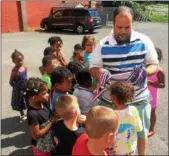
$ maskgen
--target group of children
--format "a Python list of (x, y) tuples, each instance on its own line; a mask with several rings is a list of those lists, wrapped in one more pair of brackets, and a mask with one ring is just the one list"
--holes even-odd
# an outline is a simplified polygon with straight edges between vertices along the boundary
[[(98, 77), (97, 73), (92, 73), (89, 68), (92, 58), (91, 54), (95, 47), (96, 42), (93, 36), (86, 35), (84, 36), (81, 44), (75, 44), (72, 56), (68, 62), (61, 50), (63, 43), (62, 39), (58, 36), (53, 36), (48, 39), (49, 47), (45, 48), (42, 60), (42, 66), (38, 67), (42, 76), (41, 78), (27, 78), (27, 69), (23, 63), (24, 58), (23, 54), (16, 50), (14, 52), (11, 56), (12, 60), (15, 65), (11, 72), (10, 83), (13, 89), (11, 104), (13, 109), (21, 112), (21, 120), (27, 120), (32, 136), (32, 146), (34, 156), (40, 155), (44, 156), (53, 155), (134, 155), (137, 148), (137, 132), (142, 131), (142, 124), (138, 112), (134, 106), (126, 105), (126, 103), (134, 99), (135, 93), (133, 85), (128, 82), (116, 82), (111, 85), (110, 89), (112, 102), (115, 106), (115, 110), (107, 107), (101, 106), (97, 100), (93, 101), (97, 84), (100, 83)], [(149, 136), (152, 136), (155, 132), (154, 128), (156, 119), (155, 111), (157, 106), (158, 96), (157, 89), (165, 87), (165, 78), (164, 73), (160, 67), (160, 69), (155, 76), (148, 77), (149, 88), (152, 94), (152, 107), (150, 132)], [(159, 60), (163, 57), (160, 49), (157, 49)], [(23, 109), (27, 109), (27, 115), (24, 115)]]

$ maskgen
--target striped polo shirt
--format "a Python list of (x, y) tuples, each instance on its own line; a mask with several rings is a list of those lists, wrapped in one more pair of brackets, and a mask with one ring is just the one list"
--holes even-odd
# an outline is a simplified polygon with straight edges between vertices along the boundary
[[(142, 100), (149, 96), (149, 92), (147, 88), (147, 81), (146, 74), (144, 66), (148, 64), (158, 64), (157, 55), (153, 44), (149, 38), (147, 36), (137, 32), (133, 31), (132, 30), (131, 36), (130, 43), (123, 45), (117, 45), (117, 43), (112, 34), (112, 33), (107, 36), (104, 38), (97, 44), (95, 49), (92, 55), (91, 67), (102, 67), (108, 70), (112, 75), (112, 81), (125, 81), (129, 80), (133, 73), (137, 76), (133, 79), (130, 81), (132, 82), (136, 81), (137, 83), (133, 83), (135, 88), (136, 93), (136, 97), (134, 102), (137, 102)], [(111, 102), (110, 95), (109, 91), (107, 89), (103, 94), (102, 96), (106, 101)], [(134, 80), (137, 77), (140, 78), (140, 81)]]

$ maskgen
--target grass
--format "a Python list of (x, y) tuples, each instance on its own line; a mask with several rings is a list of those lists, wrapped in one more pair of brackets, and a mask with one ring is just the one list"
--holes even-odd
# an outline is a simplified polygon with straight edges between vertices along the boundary
[(168, 8), (168, 5), (166, 4), (151, 4), (153, 5), (148, 5), (149, 8), (154, 8), (159, 9)]
[[(137, 19), (140, 20), (136, 22), (154, 22), (164, 23), (168, 23), (168, 5), (166, 4), (155, 4), (147, 5), (143, 4), (141, 5), (136, 5), (133, 10), (135, 11), (135, 14), (138, 13), (138, 16), (141, 17)], [(149, 19), (148, 21), (144, 20), (144, 17), (148, 17)], [(149, 13), (150, 10), (150, 15)], [(143, 19), (143, 21), (141, 20)], [(143, 18), (142, 17), (143, 15)]]
[(164, 22), (164, 23), (168, 22), (168, 14), (167, 13), (165, 14), (161, 14), (154, 12), (150, 15), (149, 20), (150, 18), (151, 22)]
[(154, 4), (152, 5), (148, 5), (147, 8), (151, 10), (151, 13), (149, 19), (153, 22), (168, 22), (168, 8), (167, 10), (165, 9), (169, 7), (167, 6), (169, 5), (161, 4), (155, 4), (157, 5)]

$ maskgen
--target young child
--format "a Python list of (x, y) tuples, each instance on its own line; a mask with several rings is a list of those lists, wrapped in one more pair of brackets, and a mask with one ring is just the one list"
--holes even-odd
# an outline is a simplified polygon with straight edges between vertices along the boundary
[(84, 51), (82, 50), (75, 50), (73, 53), (73, 55), (70, 59), (70, 61), (68, 65), (68, 67), (70, 63), (75, 62), (82, 66), (84, 69), (84, 64), (83, 66), (84, 62)]
[(78, 85), (78, 87), (76, 87), (74, 92), (73, 94), (77, 97), (80, 109), (82, 114), (86, 115), (88, 112), (95, 104), (93, 101), (93, 97), (94, 95), (92, 91), (91, 92), (92, 80), (90, 73), (85, 69), (83, 69), (79, 71), (76, 74), (76, 78)]
[(47, 74), (46, 73), (43, 68), (43, 66), (40, 66), (39, 69), (41, 75)]
[[(150, 91), (152, 98), (151, 104), (152, 108), (151, 111), (151, 115), (150, 126), (149, 133), (148, 137), (150, 137), (154, 135), (155, 133), (154, 126), (155, 128), (156, 120), (156, 109), (158, 105), (159, 94), (158, 90), (160, 90), (157, 88), (164, 88), (165, 86), (165, 74), (161, 67), (159, 67), (159, 69), (157, 73), (151, 76), (148, 76), (148, 88)], [(163, 57), (161, 49), (157, 48), (156, 49), (157, 53), (159, 62), (161, 61)]]
[(56, 54), (56, 50), (52, 47), (48, 47), (44, 49), (44, 54), (43, 52), (44, 56), (49, 55), (56, 56), (54, 57), (58, 56)]
[(85, 51), (84, 62), (85, 60), (85, 67), (89, 68), (92, 58), (91, 54), (93, 51), (95, 47), (96, 43), (95, 38), (94, 37), (89, 35), (85, 35), (83, 38), (82, 42), (82, 46)]
[(60, 65), (61, 66), (62, 66), (66, 67), (68, 63), (67, 62), (65, 57), (61, 51), (62, 45), (63, 47), (63, 42), (61, 38), (58, 36), (52, 36), (54, 37), (50, 37), (48, 40), (48, 44), (49, 42), (50, 46), (54, 48), (56, 52), (56, 59), (59, 61)]
[(51, 128), (54, 122), (56, 121), (57, 117), (51, 117), (51, 113), (48, 106), (45, 104), (42, 103), (47, 103), (49, 97), (47, 84), (40, 79), (38, 78), (29, 78), (26, 89), (26, 97), (28, 98), (29, 102), (29, 107), (27, 112), (28, 124), (29, 125), (32, 137), (32, 141), (31, 142), (34, 156), (50, 156), (50, 152), (54, 149), (55, 149), (56, 145), (54, 141), (54, 136), (52, 137), (53, 134)]
[[(83, 49), (81, 45), (82, 44), (75, 44), (74, 47), (74, 52), (77, 51), (83, 51)], [(72, 55), (70, 58), (70, 62), (74, 61), (74, 59)], [(73, 53), (73, 55), (74, 55), (74, 54)], [(83, 57), (84, 57), (84, 56), (83, 55)]]
[(52, 111), (54, 114), (56, 111), (56, 100), (61, 96), (67, 94), (70, 89), (71, 89), (72, 85), (72, 74), (67, 68), (63, 67), (57, 67), (51, 74), (52, 91), (51, 103)]
[(137, 110), (134, 106), (126, 105), (127, 102), (131, 103), (134, 98), (135, 94), (134, 86), (131, 83), (127, 82), (120, 82), (120, 81), (112, 84), (110, 89), (111, 93), (111, 95), (112, 103), (115, 104), (115, 110), (119, 117), (120, 125), (116, 136), (115, 143), (109, 148), (111, 156), (112, 155), (135, 155), (135, 153), (137, 146), (137, 132), (143, 131), (142, 130), (142, 123)]
[[(47, 47), (46, 49), (45, 47), (44, 54), (43, 52), (44, 56), (48, 55), (52, 55), (52, 56), (56, 57), (56, 52), (54, 48), (52, 47)], [(46, 73), (42, 65), (41, 67), (40, 65), (39, 70), (42, 76), (43, 75)], [(48, 85), (48, 87), (49, 87), (49, 86)]]
[(11, 55), (12, 60), (15, 65), (13, 69), (12, 70), (10, 78), (9, 83), (11, 86), (13, 90), (12, 91), (11, 105), (13, 110), (20, 111), (20, 115), (21, 120), (25, 121), (27, 119), (25, 115), (23, 110), (27, 108), (26, 103), (24, 97), (22, 93), (23, 93), (24, 86), (27, 80), (27, 66), (26, 68), (23, 64), (24, 57), (22, 53), (16, 50)]
[(113, 144), (118, 127), (118, 115), (111, 109), (107, 107), (101, 106), (95, 106), (88, 112), (85, 124), (86, 131), (87, 135), (86, 134), (82, 134), (77, 140), (73, 148), (72, 153), (73, 156), (76, 155), (80, 156), (81, 155), (89, 155), (87, 156), (94, 155), (109, 155), (108, 149), (107, 151), (106, 149), (112, 144)]
[(50, 89), (51, 91), (51, 81), (50, 76), (51, 74), (58, 65), (58, 63), (55, 57), (51, 55), (47, 55), (43, 57), (42, 62), (43, 70), (45, 73), (43, 74), (41, 79), (45, 82), (47, 83), (49, 91)]
[(82, 50), (75, 50), (73, 53), (73, 61), (78, 63), (79, 65), (83, 66), (84, 62), (84, 51)]
[(77, 50), (83, 50), (82, 46), (80, 45), (82, 44), (75, 44), (74, 47), (74, 51)]
[(72, 77), (72, 87), (70, 91), (68, 92), (71, 94), (73, 94), (74, 90), (77, 86), (78, 84), (77, 83), (76, 76), (75, 76), (78, 71), (84, 68), (79, 64), (76, 62), (72, 61), (71, 63), (70, 61), (67, 67), (71, 72), (73, 76)]
[(78, 124), (77, 125), (78, 116), (80, 115), (80, 111), (76, 97), (72, 95), (62, 95), (56, 102), (56, 111), (61, 119), (62, 120), (57, 121), (53, 128), (54, 129), (55, 141), (56, 139), (58, 140), (57, 143), (56, 151), (55, 155), (71, 155), (72, 151), (72, 149), (75, 143), (77, 138), (83, 133), (84, 133), (84, 129)]

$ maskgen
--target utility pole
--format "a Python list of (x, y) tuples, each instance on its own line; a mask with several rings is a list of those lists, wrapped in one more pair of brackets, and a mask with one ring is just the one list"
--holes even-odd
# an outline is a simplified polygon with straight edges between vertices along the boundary
[(19, 1), (21, 15), (21, 19), (22, 31), (26, 31), (28, 27), (27, 21), (27, 17), (26, 6), (26, 1)]
[(89, 2), (89, 8), (91, 8), (92, 4), (91, 0)]

